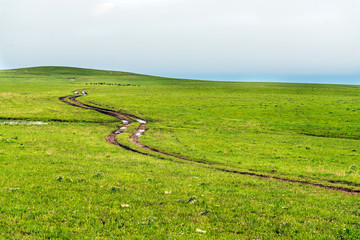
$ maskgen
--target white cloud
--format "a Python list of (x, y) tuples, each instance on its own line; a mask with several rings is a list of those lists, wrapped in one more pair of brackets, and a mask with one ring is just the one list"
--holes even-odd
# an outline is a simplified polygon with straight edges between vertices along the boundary
[(111, 2), (107, 2), (99, 4), (93, 9), (93, 16), (98, 17), (106, 14), (110, 12), (115, 8), (115, 4)]

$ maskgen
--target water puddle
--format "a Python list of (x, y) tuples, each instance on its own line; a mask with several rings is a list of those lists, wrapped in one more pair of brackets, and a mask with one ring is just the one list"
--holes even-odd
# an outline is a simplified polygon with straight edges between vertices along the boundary
[(0, 121), (0, 125), (47, 125), (50, 123), (38, 121), (16, 121), (12, 120), (14, 121)]
[(139, 123), (144, 124), (148, 123), (147, 122), (143, 120), (139, 119), (136, 119)]

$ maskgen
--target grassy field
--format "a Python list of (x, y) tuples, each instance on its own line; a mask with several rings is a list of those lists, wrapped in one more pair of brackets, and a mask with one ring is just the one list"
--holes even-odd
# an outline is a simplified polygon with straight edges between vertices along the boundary
[[(59, 101), (59, 97), (69, 95), (76, 89), (86, 89), (89, 95), (78, 99), (82, 102), (136, 115), (148, 121), (148, 129), (140, 140), (146, 145), (171, 153), (207, 162), (228, 169), (356, 190), (360, 190), (360, 86), (270, 83), (239, 83), (180, 80), (118, 72), (59, 67), (41, 67), (24, 69), (0, 71), (0, 239), (107, 239), (187, 239), (360, 239), (360, 208), (359, 195), (305, 185), (222, 172), (203, 164), (187, 162), (178, 163), (126, 151), (105, 141), (105, 136), (122, 124), (117, 119), (100, 113), (67, 105)], [(127, 140), (135, 125), (129, 131), (118, 136), (118, 142), (139, 149)], [(34, 125), (29, 121), (42, 121), (45, 125)]]

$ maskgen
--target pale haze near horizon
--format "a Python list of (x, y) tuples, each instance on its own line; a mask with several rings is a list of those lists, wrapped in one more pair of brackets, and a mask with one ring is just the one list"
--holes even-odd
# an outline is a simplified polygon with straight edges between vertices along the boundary
[(165, 76), (212, 79), (234, 79), (248, 76), (360, 76), (360, 1), (340, 0), (271, 0), (221, 0), (110, 0), (106, 1), (88, 0), (50, 0), (0, 0), (0, 69), (39, 66), (69, 66), (126, 71)]

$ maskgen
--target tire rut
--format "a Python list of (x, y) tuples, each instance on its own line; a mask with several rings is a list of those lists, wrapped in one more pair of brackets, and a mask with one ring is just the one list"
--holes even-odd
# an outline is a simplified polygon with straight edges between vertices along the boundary
[(296, 180), (284, 178), (276, 176), (261, 174), (257, 173), (233, 170), (212, 166), (214, 163), (209, 162), (202, 160), (187, 158), (153, 148), (143, 144), (139, 141), (139, 137), (146, 131), (147, 123), (146, 121), (134, 115), (126, 113), (121, 113), (116, 111), (87, 104), (78, 101), (75, 99), (82, 96), (80, 95), (70, 95), (63, 97), (59, 97), (59, 100), (69, 105), (85, 109), (92, 110), (120, 119), (123, 124), (121, 127), (105, 137), (106, 141), (123, 149), (129, 151), (143, 155), (154, 157), (159, 159), (171, 161), (183, 164), (184, 162), (140, 151), (122, 144), (118, 142), (116, 137), (130, 127), (132, 123), (136, 121), (140, 123), (139, 127), (135, 130), (129, 138), (129, 141), (141, 148), (152, 152), (186, 161), (198, 163), (208, 168), (224, 172), (257, 177), (268, 179), (272, 179), (284, 182), (295, 183), (304, 185), (308, 185), (321, 188), (343, 192), (345, 193), (360, 194), (360, 190), (353, 189), (339, 186), (331, 186), (318, 183), (314, 183), (301, 180)]

